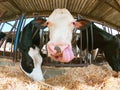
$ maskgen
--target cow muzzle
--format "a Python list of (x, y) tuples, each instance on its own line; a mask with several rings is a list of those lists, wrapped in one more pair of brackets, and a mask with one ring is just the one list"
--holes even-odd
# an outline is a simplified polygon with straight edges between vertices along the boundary
[(49, 43), (47, 44), (48, 56), (50, 56), (53, 60), (63, 62), (67, 62), (71, 61), (74, 57), (74, 55), (72, 49), (69, 44), (57, 44)]
[(55, 45), (54, 50), (56, 50), (56, 53), (61, 53), (61, 51), (60, 47), (56, 46)]

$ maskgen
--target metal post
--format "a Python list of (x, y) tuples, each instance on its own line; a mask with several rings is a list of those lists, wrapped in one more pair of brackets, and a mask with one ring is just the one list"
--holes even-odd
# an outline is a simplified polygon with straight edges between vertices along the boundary
[(2, 23), (0, 30), (0, 32), (1, 32), (5, 24), (6, 23)]
[(24, 18), (24, 14), (20, 17), (20, 21), (19, 21), (16, 33), (14, 45), (14, 51), (18, 50), (17, 49), (17, 45), (19, 36), (19, 33), (21, 29), (23, 22)]
[[(14, 46), (14, 52), (15, 56), (14, 54), (15, 58), (17, 55), (16, 54), (18, 41), (19, 39), (19, 33), (20, 33), (23, 22), (24, 18), (24, 14), (22, 14), (19, 21), (17, 28), (15, 39)], [(14, 58), (13, 56), (13, 60), (14, 62)], [(17, 58), (16, 57), (16, 59), (17, 59)]]

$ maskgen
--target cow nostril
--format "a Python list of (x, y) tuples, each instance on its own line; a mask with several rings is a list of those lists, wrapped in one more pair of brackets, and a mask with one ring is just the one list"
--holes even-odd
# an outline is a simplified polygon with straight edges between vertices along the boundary
[(56, 46), (55, 45), (54, 50), (58, 51), (55, 53), (60, 53), (61, 51), (60, 47)]

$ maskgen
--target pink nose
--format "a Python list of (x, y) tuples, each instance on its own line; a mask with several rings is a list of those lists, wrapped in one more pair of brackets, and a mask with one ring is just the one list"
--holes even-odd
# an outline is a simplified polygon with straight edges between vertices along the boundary
[(55, 44), (51, 43), (47, 45), (47, 48), (50, 54), (51, 53), (53, 55), (58, 53), (62, 53), (64, 50), (64, 49), (68, 47), (70, 45), (60, 44)]
[(48, 53), (48, 55), (52, 57), (54, 60), (62, 62), (67, 62), (71, 61), (74, 57), (74, 55), (71, 48), (69, 44), (63, 44), (65, 43), (61, 44), (58, 44), (48, 43), (47, 47)]
[(55, 46), (54, 49), (55, 51), (56, 49), (56, 53), (61, 53), (61, 50), (59, 46)]

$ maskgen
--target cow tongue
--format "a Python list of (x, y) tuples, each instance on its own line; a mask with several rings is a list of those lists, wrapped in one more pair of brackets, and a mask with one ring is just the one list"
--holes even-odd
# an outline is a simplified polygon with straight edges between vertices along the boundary
[(68, 47), (64, 49), (63, 54), (61, 61), (62, 62), (67, 62), (71, 61), (74, 57), (74, 55), (72, 51), (73, 50), (69, 48), (71, 47)]
[(59, 55), (55, 54), (57, 52), (54, 50), (54, 46), (50, 45), (52, 46), (48, 47), (54, 60), (57, 61), (63, 62), (67, 62), (71, 61), (74, 57), (74, 55), (72, 51), (72, 49), (70, 49), (70, 46), (65, 46), (61, 48), (62, 54), (57, 54)]

